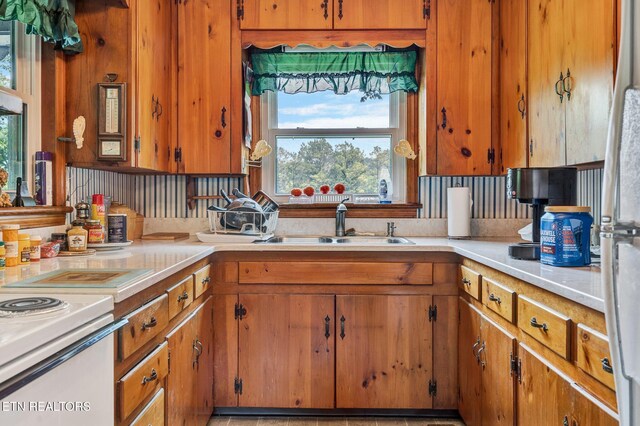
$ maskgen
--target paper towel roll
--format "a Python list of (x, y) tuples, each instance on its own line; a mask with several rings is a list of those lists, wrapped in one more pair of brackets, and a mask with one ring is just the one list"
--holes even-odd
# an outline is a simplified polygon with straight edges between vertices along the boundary
[(453, 187), (447, 189), (448, 238), (466, 238), (470, 237), (470, 225), (472, 202), (470, 189), (467, 187)]

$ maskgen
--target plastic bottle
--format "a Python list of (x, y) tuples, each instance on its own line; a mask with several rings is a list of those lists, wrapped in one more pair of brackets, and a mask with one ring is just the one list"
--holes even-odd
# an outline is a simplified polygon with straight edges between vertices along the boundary
[(4, 242), (0, 241), (0, 270), (4, 270), (5, 269), (6, 261), (6, 251), (5, 247)]
[(5, 247), (6, 253), (6, 258), (5, 263), (7, 267), (15, 266), (19, 263), (18, 240), (18, 234), (20, 227), (19, 225), (14, 225), (11, 224), (7, 225), (2, 226), (3, 239)]
[(104, 230), (105, 229), (106, 223), (105, 211), (104, 195), (102, 194), (95, 194), (92, 196), (91, 213), (91, 220), (99, 220)]
[(41, 257), (41, 249), (42, 237), (37, 235), (32, 235), (30, 241), (30, 261), (33, 262), (39, 262)]
[(18, 233), (18, 246), (19, 264), (24, 265), (30, 263), (30, 252), (31, 248), (30, 235), (25, 233)]

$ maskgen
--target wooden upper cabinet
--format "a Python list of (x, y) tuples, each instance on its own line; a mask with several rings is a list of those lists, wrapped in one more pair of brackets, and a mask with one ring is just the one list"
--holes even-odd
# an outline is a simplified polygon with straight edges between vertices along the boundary
[(334, 29), (424, 29), (427, 25), (427, 0), (334, 0)]
[(567, 161), (568, 165), (604, 160), (607, 137), (609, 113), (612, 104), (613, 92), (615, 51), (616, 47), (615, 28), (615, 8), (613, 0), (564, 0), (565, 32), (567, 51), (565, 55), (565, 75), (571, 74), (565, 88), (571, 92), (566, 101), (566, 145)]
[(137, 33), (136, 42), (137, 54), (136, 87), (136, 133), (139, 143), (139, 147), (136, 151), (136, 166), (143, 168), (161, 171), (169, 171), (169, 162), (171, 147), (170, 123), (172, 105), (171, 98), (171, 82), (173, 62), (171, 57), (172, 39), (172, 33), (168, 30), (172, 25), (172, 0), (149, 0), (136, 3), (137, 11)]
[(429, 392), (429, 381), (433, 379), (432, 364), (432, 324), (428, 319), (429, 308), (432, 303), (432, 296), (376, 296), (372, 295), (340, 296), (336, 297), (336, 333), (338, 337), (336, 345), (336, 408), (374, 408), (423, 409), (432, 407), (432, 397)]
[(258, 407), (328, 409), (334, 407), (335, 353), (335, 339), (334, 296), (325, 295), (264, 295), (240, 294), (239, 299), (246, 312), (240, 321), (239, 336), (238, 376), (242, 381), (242, 390), (238, 397), (239, 407)]
[(530, 152), (529, 165), (533, 167), (560, 166), (566, 163), (564, 139), (565, 123), (564, 105), (566, 101), (562, 85), (560, 74), (565, 72), (564, 49), (565, 39), (564, 28), (568, 23), (563, 20), (563, 0), (540, 0), (529, 1), (528, 22), (528, 51), (529, 125)]
[(177, 109), (178, 143), (181, 160), (178, 165), (178, 172), (188, 174), (219, 174), (230, 173), (231, 161), (231, 120), (230, 104), (231, 94), (231, 2), (222, 0), (192, 0), (177, 3), (178, 55)]
[(502, 153), (502, 173), (508, 168), (526, 167), (528, 156), (527, 129), (527, 89), (526, 66), (526, 22), (527, 2), (520, 0), (503, 0), (499, 1), (500, 13), (500, 138)]
[(492, 165), (488, 157), (492, 144), (492, 21), (493, 3), (485, 0), (442, 0), (438, 1), (437, 45), (437, 175), (487, 175), (492, 173)]
[(265, 30), (314, 30), (331, 29), (333, 22), (333, 0), (240, 0), (239, 8), (240, 16), (240, 28), (246, 30), (252, 29)]

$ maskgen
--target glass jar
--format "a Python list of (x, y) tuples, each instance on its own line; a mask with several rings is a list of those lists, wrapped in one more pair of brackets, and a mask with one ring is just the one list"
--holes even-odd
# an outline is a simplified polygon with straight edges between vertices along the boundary
[(3, 239), (5, 247), (6, 253), (6, 258), (5, 263), (7, 267), (15, 266), (18, 265), (19, 260), (18, 239), (18, 234), (20, 227), (19, 225), (10, 225), (3, 225), (2, 227)]
[(98, 243), (99, 244), (104, 242), (104, 231), (102, 226), (99, 220), (87, 220), (85, 223), (84, 228), (88, 233), (88, 238), (87, 240), (89, 244), (94, 244)]
[(52, 233), (51, 236), (51, 242), (58, 243), (59, 245), (59, 250), (62, 251), (66, 251), (68, 250), (67, 243), (67, 234), (65, 233)]
[(18, 233), (18, 244), (19, 260), (19, 264), (24, 265), (30, 263), (30, 252), (31, 248), (30, 235), (25, 233)]
[(6, 261), (6, 251), (5, 247), (4, 242), (0, 241), (0, 270), (4, 270), (5, 269)]
[(30, 262), (39, 262), (41, 258), (41, 251), (42, 237), (37, 235), (32, 235), (30, 241)]
[(83, 223), (79, 221), (74, 221), (72, 224), (72, 228), (67, 232), (68, 240), (68, 250), (74, 252), (81, 252), (87, 250), (87, 243), (88, 231), (83, 228)]

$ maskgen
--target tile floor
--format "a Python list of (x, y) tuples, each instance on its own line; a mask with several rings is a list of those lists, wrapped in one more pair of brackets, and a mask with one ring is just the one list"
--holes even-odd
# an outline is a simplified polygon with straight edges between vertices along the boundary
[(312, 417), (252, 417), (236, 416), (230, 417), (223, 416), (219, 417), (213, 417), (209, 422), (208, 426), (464, 426), (463, 422), (458, 420), (423, 418), (398, 418), (364, 417), (322, 417), (318, 418)]

